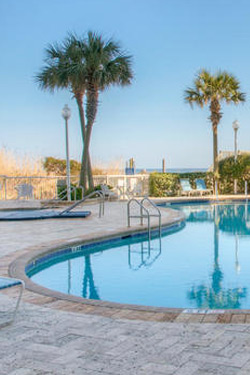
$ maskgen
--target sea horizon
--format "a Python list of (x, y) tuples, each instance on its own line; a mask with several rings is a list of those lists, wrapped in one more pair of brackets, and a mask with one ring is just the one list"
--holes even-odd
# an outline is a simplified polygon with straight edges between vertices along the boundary
[[(209, 169), (207, 168), (166, 168), (165, 172), (168, 173), (184, 173), (201, 172), (205, 172)], [(162, 168), (136, 168), (136, 173), (141, 173), (142, 171), (146, 171), (147, 173), (158, 172), (162, 172)]]

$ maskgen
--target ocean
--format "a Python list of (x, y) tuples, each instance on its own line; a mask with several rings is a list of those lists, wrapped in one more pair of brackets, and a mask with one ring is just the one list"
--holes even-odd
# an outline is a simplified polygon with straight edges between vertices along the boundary
[[(207, 168), (176, 168), (168, 169), (167, 167), (166, 172), (169, 173), (184, 173), (201, 172), (205, 172), (209, 169)], [(156, 172), (162, 172), (162, 169), (160, 168), (136, 168), (136, 173), (141, 173), (142, 171), (146, 171), (147, 173)]]

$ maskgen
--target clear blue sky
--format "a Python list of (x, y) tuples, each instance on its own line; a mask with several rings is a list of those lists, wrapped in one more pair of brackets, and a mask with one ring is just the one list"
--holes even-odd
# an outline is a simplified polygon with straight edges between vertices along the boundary
[(94, 161), (134, 157), (138, 167), (160, 167), (162, 157), (166, 157), (167, 167), (208, 167), (212, 161), (212, 134), (208, 109), (192, 109), (183, 101), (183, 93), (186, 87), (191, 85), (195, 74), (201, 68), (206, 68), (214, 72), (219, 69), (230, 71), (240, 80), (242, 89), (247, 95), (247, 101), (243, 106), (223, 106), (224, 115), (219, 128), (219, 149), (228, 150), (233, 148), (232, 122), (236, 119), (240, 121), (239, 140), (239, 149), (250, 151), (250, 2), (245, 0), (58, 0), (0, 0), (0, 42), (1, 48), (0, 71), (0, 116), (1, 138), (0, 145), (17, 152), (41, 156), (65, 157), (64, 125), (60, 110), (67, 102), (73, 111), (70, 121), (70, 153), (72, 158), (80, 159), (81, 151), (80, 129), (76, 104), (68, 92), (60, 91), (54, 94), (40, 91), (34, 80), (34, 76), (43, 65), (44, 49), (50, 43), (63, 41), (68, 32), (75, 32), (80, 35), (89, 30), (96, 31), (121, 42), (124, 49), (133, 56), (135, 79), (129, 88), (112, 88), (101, 94), (98, 116), (94, 127), (91, 150)]

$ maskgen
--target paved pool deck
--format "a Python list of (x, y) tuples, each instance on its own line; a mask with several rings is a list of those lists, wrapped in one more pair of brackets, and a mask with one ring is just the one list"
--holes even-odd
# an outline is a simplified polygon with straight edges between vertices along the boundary
[[(0, 375), (33, 375), (114, 374), (120, 375), (155, 374), (195, 375), (222, 374), (229, 375), (234, 374), (245, 375), (250, 373), (250, 316), (247, 311), (235, 314), (213, 313), (207, 314), (201, 311), (194, 313), (173, 313), (151, 311), (147, 309), (135, 309), (93, 305), (79, 302), (70, 301), (26, 290), (15, 325), (0, 329)], [(65, 244), (72, 245), (85, 240), (112, 235), (129, 230), (126, 226), (126, 203), (111, 202), (106, 205), (106, 212), (104, 218), (98, 219), (98, 207), (93, 205), (83, 207), (92, 211), (91, 217), (87, 219), (46, 220), (29, 222), (0, 222), (1, 243), (0, 248), (0, 275), (6, 276), (11, 263), (21, 256), (58, 247)], [(179, 214), (162, 208), (164, 225), (174, 221), (182, 220)], [(8, 306), (17, 295), (14, 289), (1, 295), (1, 305)], [(140, 229), (140, 226), (133, 225), (131, 230)]]

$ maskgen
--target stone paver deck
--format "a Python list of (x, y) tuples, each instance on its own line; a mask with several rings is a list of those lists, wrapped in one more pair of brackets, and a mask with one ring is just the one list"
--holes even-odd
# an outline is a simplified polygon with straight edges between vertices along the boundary
[(250, 374), (250, 325), (244, 325), (165, 323), (144, 321), (106, 318), (101, 316), (91, 315), (60, 311), (28, 304), (24, 304), (15, 324), (0, 331), (0, 375), (80, 375), (84, 374), (98, 375), (102, 374), (117, 375), (204, 375), (215, 374), (232, 375), (236, 374), (245, 375)]
[[(61, 300), (48, 296), (42, 296), (27, 290), (15, 325), (0, 329), (0, 375), (29, 375), (48, 374), (53, 375), (94, 374), (141, 375), (154, 374), (197, 375), (222, 374), (229, 375), (234, 374), (245, 375), (250, 373), (250, 320), (247, 314), (199, 314), (159, 313), (141, 310), (132, 312), (128, 309), (109, 308)], [(89, 207), (93, 212), (92, 218), (87, 219), (34, 221), (36, 222), (0, 223), (1, 242), (0, 247), (0, 275), (7, 275), (9, 264), (20, 255), (65, 244), (75, 243), (98, 236), (102, 237), (126, 230), (126, 205), (117, 203), (108, 203), (104, 219), (98, 219), (96, 206)], [(8, 306), (17, 293), (11, 289), (7, 295), (1, 294), (1, 306)], [(164, 223), (180, 219), (172, 211), (164, 211)], [(238, 324), (212, 324), (216, 322), (231, 322)], [(202, 321), (208, 324), (196, 324)], [(168, 322), (175, 319), (174, 323)]]

